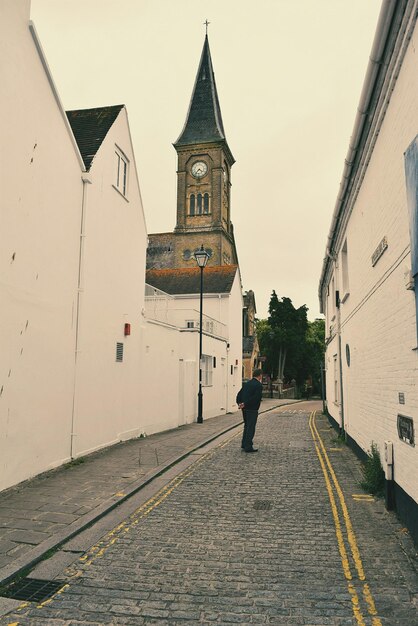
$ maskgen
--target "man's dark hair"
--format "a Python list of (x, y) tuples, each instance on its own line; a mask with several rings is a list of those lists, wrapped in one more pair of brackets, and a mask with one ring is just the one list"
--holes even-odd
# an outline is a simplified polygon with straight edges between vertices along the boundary
[(261, 374), (262, 376), (262, 369), (255, 369), (253, 372), (253, 377), (256, 378), (260, 376)]

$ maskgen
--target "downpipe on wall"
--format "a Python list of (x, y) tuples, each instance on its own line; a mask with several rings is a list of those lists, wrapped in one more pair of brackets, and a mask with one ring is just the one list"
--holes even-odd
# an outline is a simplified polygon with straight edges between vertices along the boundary
[(83, 284), (84, 249), (85, 227), (85, 219), (87, 203), (87, 185), (92, 184), (92, 180), (88, 173), (83, 173), (81, 178), (83, 186), (82, 189), (82, 200), (80, 226), (79, 259), (78, 270), (77, 296), (76, 303), (75, 328), (75, 342), (74, 365), (73, 390), (73, 397), (71, 423), (70, 448), (70, 458), (74, 459), (74, 441), (76, 436), (75, 429), (76, 402), (77, 384), (77, 371), (79, 348), (80, 326), (80, 314), (82, 302)]

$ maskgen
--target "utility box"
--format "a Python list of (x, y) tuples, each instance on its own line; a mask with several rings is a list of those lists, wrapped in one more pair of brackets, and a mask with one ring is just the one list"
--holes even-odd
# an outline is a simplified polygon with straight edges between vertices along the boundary
[(384, 443), (385, 457), (385, 461), (387, 466), (392, 466), (393, 464), (393, 442), (389, 441), (385, 441)]
[(393, 455), (393, 442), (389, 441), (384, 441), (385, 475), (385, 502), (387, 510), (395, 510), (395, 505), (394, 476), (393, 469), (394, 462)]

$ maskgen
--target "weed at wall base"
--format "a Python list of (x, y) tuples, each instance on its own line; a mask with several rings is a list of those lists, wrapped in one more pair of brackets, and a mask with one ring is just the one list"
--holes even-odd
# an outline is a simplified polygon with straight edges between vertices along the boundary
[(370, 450), (368, 453), (368, 458), (362, 466), (363, 479), (360, 484), (363, 489), (370, 494), (382, 497), (384, 493), (384, 486), (385, 474), (381, 463), (380, 454), (376, 444), (372, 442)]

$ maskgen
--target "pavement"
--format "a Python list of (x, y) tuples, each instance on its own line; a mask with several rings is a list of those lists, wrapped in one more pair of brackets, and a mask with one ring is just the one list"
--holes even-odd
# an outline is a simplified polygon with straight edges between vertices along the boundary
[[(350, 449), (341, 442), (322, 413), (319, 401), (277, 406), (278, 400), (265, 400), (256, 433), (257, 455), (240, 451), (241, 417), (239, 413), (217, 418), (111, 448), (87, 459), (83, 464), (53, 472), (0, 496), (0, 521), (9, 510), (9, 530), (15, 544), (24, 543), (17, 530), (46, 534), (38, 544), (33, 544), (11, 565), (9, 560), (2, 569), (10, 578), (10, 571), (58, 538), (60, 548), (30, 571), (29, 577), (60, 581), (58, 592), (45, 602), (26, 602), (0, 597), (0, 626), (88, 626), (160, 624), (262, 624), (314, 626), (413, 626), (418, 623), (417, 553), (409, 536), (392, 512), (386, 511), (383, 501), (364, 493), (359, 486), (361, 478), (360, 464)], [(45, 523), (53, 518), (48, 529), (18, 528), (20, 520)], [(77, 517), (63, 519), (58, 514)], [(87, 521), (96, 514), (97, 522)]]

